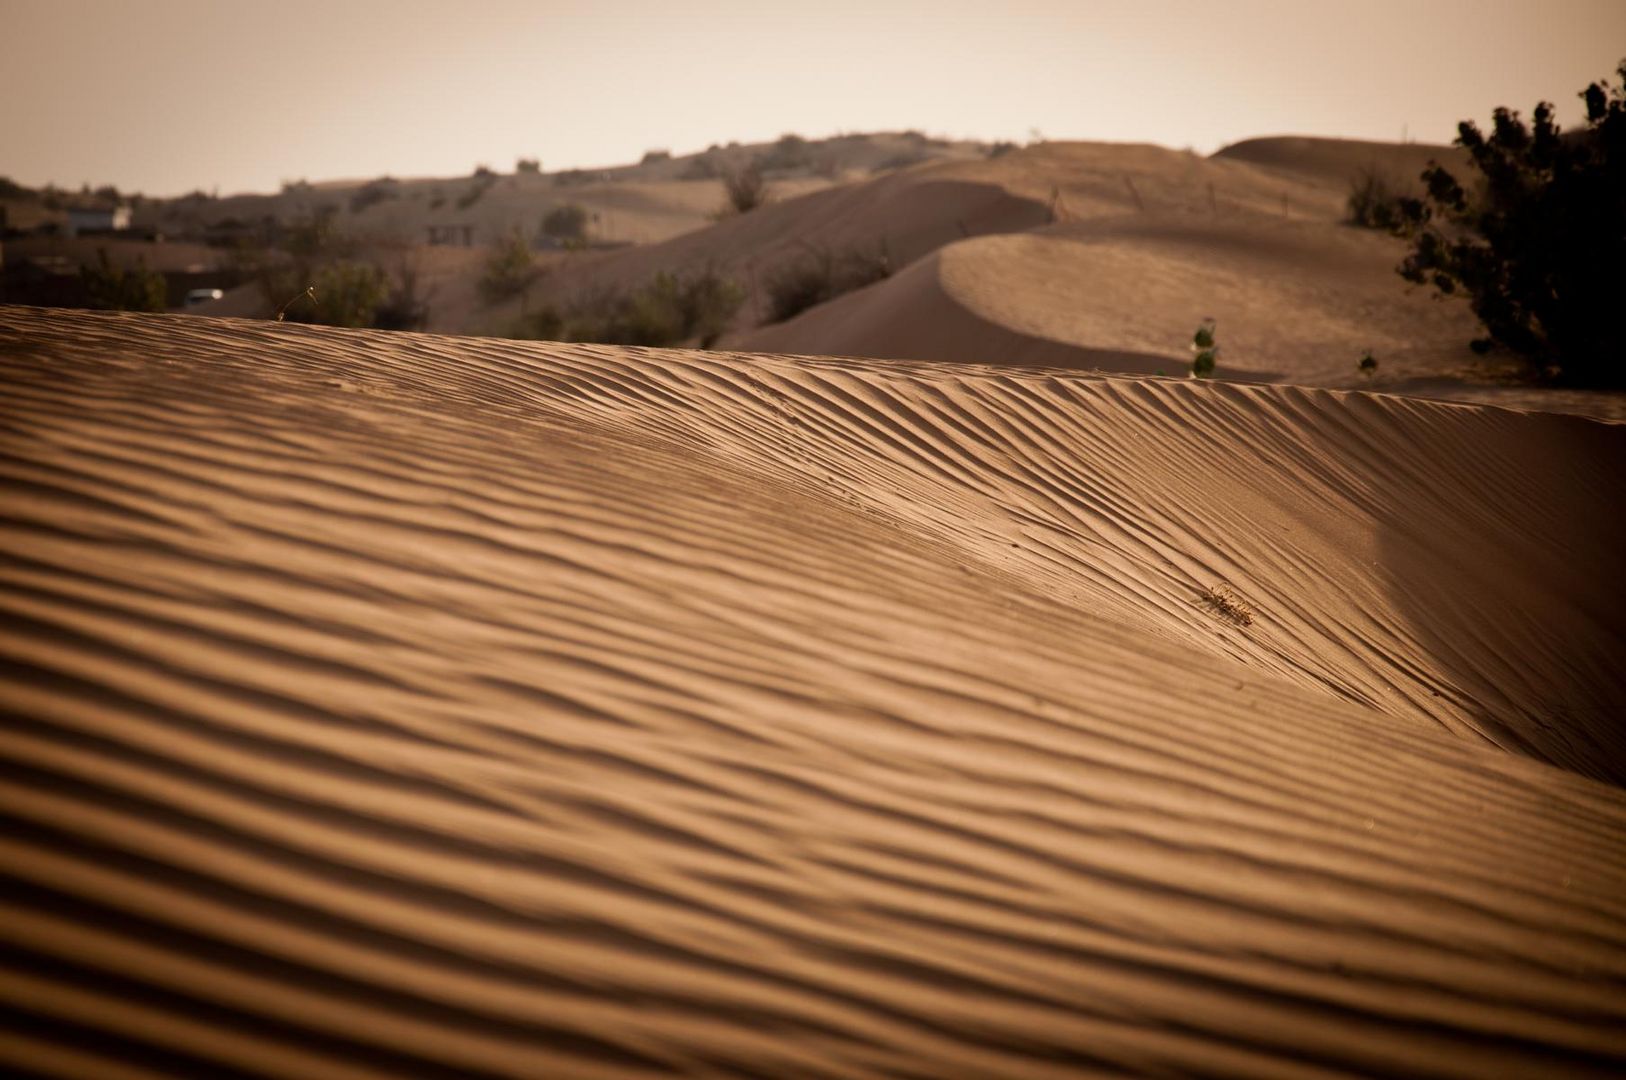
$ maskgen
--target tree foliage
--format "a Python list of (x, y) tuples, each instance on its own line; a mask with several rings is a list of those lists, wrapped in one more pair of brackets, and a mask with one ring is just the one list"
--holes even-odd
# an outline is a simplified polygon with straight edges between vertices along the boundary
[(1482, 351), (1494, 340), (1526, 360), (1535, 372), (1556, 383), (1588, 386), (1626, 386), (1626, 324), (1620, 317), (1621, 299), (1626, 296), (1626, 60), (1618, 68), (1622, 86), (1596, 82), (1580, 93), (1586, 107), (1586, 127), (1570, 134), (1559, 131), (1550, 102), (1538, 103), (1528, 127), (1512, 109), (1497, 108), (1489, 136), (1468, 120), (1459, 125), (1456, 145), (1467, 150), (1480, 177), (1472, 192), (1436, 162), (1422, 174), (1426, 195), (1401, 200), (1399, 231), (1411, 240), (1412, 250), (1397, 270), (1407, 281), (1436, 288), (1442, 295), (1466, 295), (1488, 336), (1475, 344)]

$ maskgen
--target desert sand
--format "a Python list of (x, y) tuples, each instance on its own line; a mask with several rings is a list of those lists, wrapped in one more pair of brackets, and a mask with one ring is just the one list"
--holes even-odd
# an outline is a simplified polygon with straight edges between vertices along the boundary
[[(1542, 1076), (1616, 1075), (1626, 1063), (1626, 687), (1618, 484), (1626, 427), (1579, 417), (1331, 389), (1102, 375), (1024, 365), (834, 359), (459, 339), (210, 319), (0, 308), (0, 706), (2, 1065), (29, 1076), (1068, 1077), (1097, 1074)], [(883, 285), (974, 308), (977, 279), (948, 251)], [(1072, 246), (1112, 239), (1056, 233), (972, 241), (995, 263), (1017, 242), (1068, 260)]]

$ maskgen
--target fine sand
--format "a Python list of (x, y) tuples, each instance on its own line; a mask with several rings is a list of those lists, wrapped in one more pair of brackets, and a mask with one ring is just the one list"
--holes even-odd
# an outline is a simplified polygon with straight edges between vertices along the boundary
[[(344, 331), (229, 320), (0, 308), (0, 866), (0, 1072), (69, 1077), (1070, 1077), (1093, 1074), (1548, 1076), (1613, 1075), (1626, 1066), (1626, 621), (1616, 506), (1626, 427), (1578, 417), (1343, 391), (996, 366), (663, 351)], [(885, 285), (957, 282), (946, 251)], [(1020, 243), (1085, 244), (1063, 228)]]

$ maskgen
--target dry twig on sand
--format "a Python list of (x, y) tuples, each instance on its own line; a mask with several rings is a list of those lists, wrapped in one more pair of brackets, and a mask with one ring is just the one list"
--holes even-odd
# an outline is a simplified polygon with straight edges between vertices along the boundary
[(1248, 626), (1253, 623), (1254, 613), (1249, 605), (1236, 595), (1228, 585), (1222, 583), (1206, 587), (1199, 599), (1202, 603), (1229, 621), (1240, 626)]

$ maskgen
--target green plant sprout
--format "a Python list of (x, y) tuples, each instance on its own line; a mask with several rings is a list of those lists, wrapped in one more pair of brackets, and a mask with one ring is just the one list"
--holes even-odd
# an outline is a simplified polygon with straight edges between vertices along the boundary
[(1194, 335), (1192, 347), (1194, 354), (1191, 374), (1192, 378), (1205, 378), (1212, 375), (1220, 349), (1215, 342), (1216, 320), (1211, 317), (1205, 317)]

